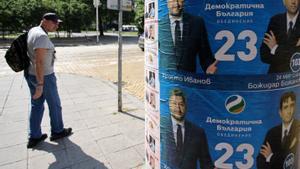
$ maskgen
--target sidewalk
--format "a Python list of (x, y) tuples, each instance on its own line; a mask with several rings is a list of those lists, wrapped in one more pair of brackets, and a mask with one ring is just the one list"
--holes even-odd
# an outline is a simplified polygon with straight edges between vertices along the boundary
[[(28, 114), (30, 109), (29, 92), (26, 82), (21, 74), (0, 77), (0, 169), (115, 169), (143, 169), (144, 157), (144, 106), (142, 102), (132, 96), (123, 94), (123, 113), (117, 112), (117, 87), (110, 82), (72, 74), (56, 74), (59, 92), (61, 97), (65, 127), (73, 127), (74, 134), (68, 138), (63, 139), (56, 142), (51, 142), (48, 138), (34, 149), (27, 149)], [(42, 124), (42, 131), (50, 135), (50, 127), (47, 107), (45, 107), (45, 112)]]

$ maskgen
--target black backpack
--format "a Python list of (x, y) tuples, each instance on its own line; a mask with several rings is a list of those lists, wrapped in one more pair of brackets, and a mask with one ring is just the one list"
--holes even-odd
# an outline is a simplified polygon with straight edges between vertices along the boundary
[(17, 37), (12, 43), (10, 47), (7, 51), (5, 55), (5, 57), (6, 61), (13, 71), (14, 70), (15, 72), (19, 72), (23, 70), (27, 70), (28, 66), (29, 68), (30, 60), (27, 51), (27, 40), (28, 32), (26, 32)]

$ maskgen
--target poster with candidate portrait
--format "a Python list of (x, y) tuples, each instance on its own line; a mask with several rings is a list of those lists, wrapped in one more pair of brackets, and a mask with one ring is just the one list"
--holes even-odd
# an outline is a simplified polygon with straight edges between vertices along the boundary
[[(159, 20), (159, 41), (160, 69), (172, 70), (197, 73), (206, 73), (209, 66), (217, 61), (215, 65), (217, 68), (214, 73), (218, 74), (243, 75), (248, 74), (252, 75), (261, 74), (267, 74), (289, 72), (297, 72), (299, 68), (298, 59), (300, 42), (298, 41), (300, 36), (300, 28), (298, 19), (292, 20), (291, 30), (289, 31), (290, 20), (287, 20), (287, 10), (282, 1), (274, 0), (270, 0), (266, 2), (255, 0), (238, 1), (226, 0), (206, 0), (202, 1), (190, 0), (179, 0), (177, 4), (167, 0), (159, 0), (159, 10), (158, 14)], [(177, 38), (175, 29), (178, 22), (180, 31)], [(296, 10), (298, 6), (291, 4), (290, 10)], [(264, 43), (264, 37), (268, 38)], [(179, 20), (176, 15), (180, 15)]]
[(159, 87), (157, 92), (159, 121), (160, 126), (159, 135), (160, 145), (159, 168), (164, 169), (290, 169), (300, 168), (300, 104), (300, 72), (300, 19), (299, 12), (300, 2), (296, 0), (271, 0), (267, 1), (251, 0), (205, 0), (201, 1), (193, 0), (157, 0), (157, 15), (157, 58), (158, 70), (156, 71)]
[[(203, 168), (209, 168), (213, 167), (222, 168), (239, 168), (243, 169), (248, 168), (264, 168), (268, 165), (259, 159), (261, 148), (267, 138), (273, 149), (273, 154), (282, 156), (269, 166), (277, 165), (277, 168), (283, 168), (283, 165), (294, 166), (296, 161), (298, 140), (300, 114), (299, 112), (300, 106), (299, 97), (300, 92), (298, 87), (292, 87), (287, 89), (277, 90), (263, 90), (256, 92), (249, 90), (238, 91), (228, 90), (205, 90), (190, 86), (184, 86), (178, 83), (161, 83), (161, 87), (165, 89), (161, 93), (161, 110), (160, 114), (161, 124), (161, 168), (179, 168), (187, 166), (195, 168), (201, 168), (201, 161)], [(169, 133), (174, 133), (172, 121), (172, 113), (176, 113), (181, 112), (184, 116), (185, 135), (184, 139), (182, 156), (177, 159), (175, 157), (177, 153), (176, 146), (176, 135)], [(285, 118), (293, 120), (290, 130), (288, 143), (286, 149), (281, 149), (281, 126)], [(174, 91), (177, 92), (176, 97), (171, 96)], [(290, 153), (293, 157), (291, 159), (287, 158)], [(188, 165), (197, 162), (194, 166)], [(205, 138), (206, 140), (202, 140), (199, 138)], [(192, 134), (189, 130), (193, 131)]]

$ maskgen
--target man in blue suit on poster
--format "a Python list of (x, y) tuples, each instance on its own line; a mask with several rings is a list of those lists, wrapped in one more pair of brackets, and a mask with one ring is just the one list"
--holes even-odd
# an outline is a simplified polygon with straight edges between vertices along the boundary
[(214, 166), (209, 153), (208, 144), (205, 132), (202, 128), (198, 127), (185, 119), (186, 109), (186, 99), (183, 92), (179, 89), (173, 89), (170, 94), (169, 102), (170, 116), (161, 116), (161, 169), (197, 169), (197, 162), (200, 162), (200, 169), (213, 169)]
[(178, 70), (196, 73), (197, 69), (197, 56), (199, 56), (199, 61), (202, 69), (204, 73), (212, 74), (216, 72), (217, 68), (216, 66), (217, 62), (213, 55), (209, 44), (208, 37), (204, 21), (200, 16), (193, 16), (183, 11), (183, 6), (184, 0), (168, 0), (168, 5), (169, 13), (165, 16), (159, 19), (159, 67), (169, 70)]
[(300, 26), (299, 7), (300, 3), (299, 0), (283, 0), (284, 5), (288, 11), (285, 13), (278, 14), (272, 17), (270, 21), (262, 44), (260, 48), (260, 53), (262, 62), (269, 64), (269, 68), (268, 73), (273, 73), (290, 72), (291, 70), (290, 66), (291, 58), (295, 52), (299, 52), (300, 46)]
[(263, 144), (260, 150), (260, 152), (257, 158), (257, 169), (294, 169), (294, 161), (298, 161), (295, 158), (298, 143), (300, 124), (298, 120), (293, 117), (296, 111), (296, 95), (292, 92), (286, 92), (281, 96), (280, 103), (280, 107), (279, 114), (281, 118), (282, 123), (270, 129), (267, 133)]

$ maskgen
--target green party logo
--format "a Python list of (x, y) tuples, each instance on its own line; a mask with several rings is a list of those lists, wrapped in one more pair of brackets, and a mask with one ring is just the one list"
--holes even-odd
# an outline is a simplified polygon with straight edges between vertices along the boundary
[(244, 98), (239, 95), (232, 95), (230, 96), (226, 99), (225, 106), (228, 112), (232, 113), (233, 114), (237, 114), (241, 113), (244, 109), (246, 105), (246, 103), (244, 99)]

